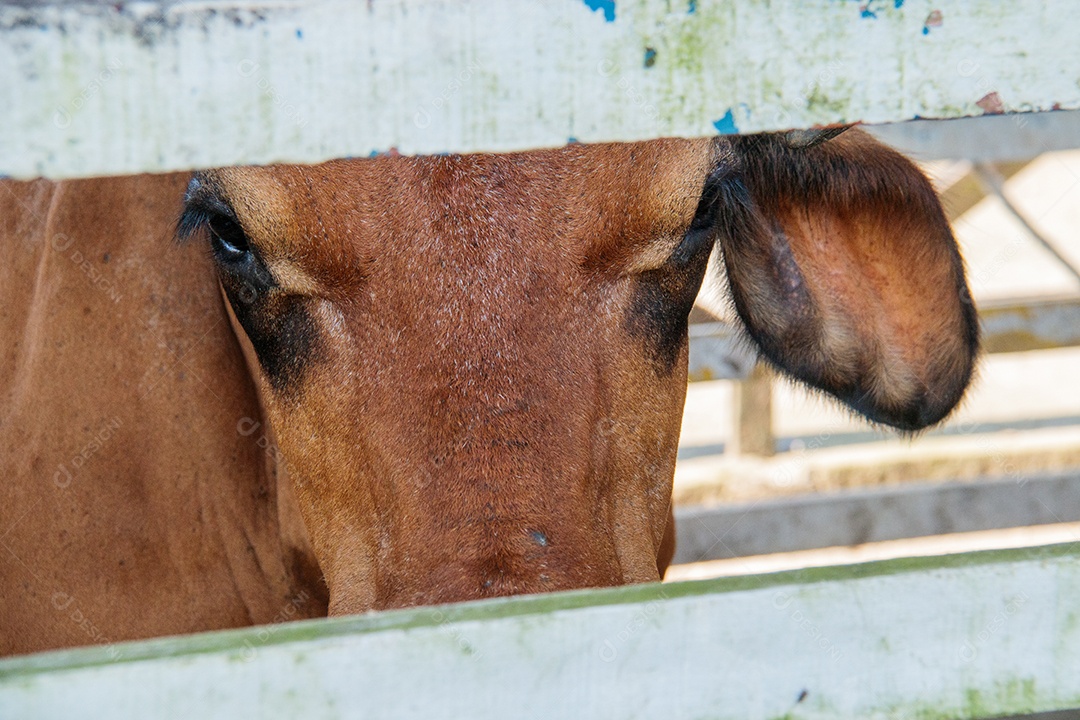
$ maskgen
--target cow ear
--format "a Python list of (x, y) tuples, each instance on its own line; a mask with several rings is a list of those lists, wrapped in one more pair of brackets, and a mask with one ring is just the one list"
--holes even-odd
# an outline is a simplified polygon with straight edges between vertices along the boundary
[(734, 304), (749, 333), (769, 361), (794, 378), (828, 392), (868, 418), (910, 432), (939, 422), (957, 405), (970, 380), (978, 347), (978, 320), (968, 292), (962, 259), (938, 200), (928, 181), (911, 162), (856, 129), (820, 143), (804, 135), (765, 135), (731, 138), (734, 170), (719, 183), (718, 234)]

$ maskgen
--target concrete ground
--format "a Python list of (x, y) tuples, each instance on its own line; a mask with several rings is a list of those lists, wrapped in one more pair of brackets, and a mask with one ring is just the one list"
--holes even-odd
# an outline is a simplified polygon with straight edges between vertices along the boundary
[[(1033, 352), (999, 354), (983, 357), (977, 380), (962, 407), (942, 426), (911, 441), (873, 428), (833, 402), (779, 379), (773, 388), (773, 427), (781, 452), (772, 458), (733, 457), (723, 453), (732, 431), (732, 381), (692, 383), (688, 392), (675, 483), (676, 502), (692, 503), (742, 500), (841, 487), (926, 480), (964, 479), (987, 475), (1019, 475), (1043, 470), (1080, 467), (1080, 347)], [(968, 267), (969, 281), (976, 301), (1080, 295), (1080, 283), (1045, 250), (997, 198), (985, 198), (953, 225)], [(1043, 154), (1006, 183), (1006, 191), (1034, 227), (1080, 268), (1080, 150)], [(931, 177), (956, 175), (957, 164), (943, 162), (926, 164)], [(715, 310), (723, 309), (723, 301), (706, 302)]]

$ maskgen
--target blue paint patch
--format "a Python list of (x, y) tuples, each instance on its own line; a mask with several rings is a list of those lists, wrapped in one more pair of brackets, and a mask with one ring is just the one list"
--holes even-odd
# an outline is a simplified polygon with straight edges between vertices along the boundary
[(697, 0), (688, 0), (688, 8), (687, 10), (688, 14), (692, 14), (696, 13), (697, 7)]
[(303, 37), (302, 30), (298, 28), (295, 32), (297, 39), (303, 39)]
[(654, 49), (650, 47), (645, 49), (644, 60), (644, 68), (651, 68), (655, 64), (657, 53), (658, 52)]
[[(860, 0), (859, 10), (861, 18), (868, 19), (878, 19), (878, 13), (882, 9), (880, 6), (875, 10), (873, 6), (878, 2), (883, 2), (886, 0)], [(905, 0), (892, 0), (893, 8), (898, 9), (903, 7)]]
[(585, 4), (593, 11), (602, 10), (606, 22), (615, 22), (616, 6), (615, 0), (584, 0)]
[(577, 144), (580, 142), (576, 137), (572, 136), (569, 136), (567, 140), (567, 144)]
[(925, 26), (922, 29), (922, 34), (925, 35), (929, 35), (930, 31), (929, 27)]
[(730, 108), (723, 117), (713, 123), (714, 126), (720, 134), (737, 134), (739, 131), (734, 119), (733, 111)]

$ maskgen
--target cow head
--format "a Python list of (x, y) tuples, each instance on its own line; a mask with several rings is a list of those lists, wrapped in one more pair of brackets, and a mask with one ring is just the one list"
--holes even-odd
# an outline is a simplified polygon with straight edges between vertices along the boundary
[(227, 169), (197, 174), (190, 186), (179, 232), (205, 231), (237, 335), (242, 341), (329, 589), (331, 614), (489, 596), (654, 580), (668, 521), (673, 471), (686, 384), (687, 318), (714, 248), (721, 250), (734, 305), (751, 338), (774, 365), (803, 382), (831, 393), (870, 419), (909, 432), (937, 422), (955, 406), (969, 381), (977, 346), (977, 327), (955, 241), (929, 184), (912, 164), (856, 130), (823, 143), (798, 135), (582, 146), (517, 154), (347, 160), (318, 165)]

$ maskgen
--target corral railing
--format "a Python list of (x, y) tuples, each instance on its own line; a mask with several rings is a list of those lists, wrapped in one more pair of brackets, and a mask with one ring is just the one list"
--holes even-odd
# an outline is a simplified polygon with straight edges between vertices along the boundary
[[(691, 382), (727, 379), (739, 381), (734, 396), (734, 430), (729, 452), (769, 456), (775, 452), (776, 439), (772, 431), (771, 393), (772, 377), (741, 338), (738, 330), (724, 322), (706, 320), (690, 325), (690, 346), (689, 377)], [(1080, 296), (1073, 297), (1021, 299), (980, 304), (979, 309), (983, 351), (990, 354), (1074, 347), (1080, 345)]]
[[(495, 151), (586, 142), (773, 130), (858, 121), (879, 122), (1080, 108), (1075, 51), (1080, 22), (1073, 0), (864, 0), (789, 2), (479, 0), (461, 4), (430, 0), (120, 3), (67, 1), (37, 4), (0, 1), (0, 175), (61, 178), (277, 161), (308, 162), (380, 152)], [(1080, 555), (1074, 544), (802, 571), (763, 576), (506, 599), (51, 653), (0, 661), (0, 716), (9, 717), (403, 717), (909, 718), (980, 718), (1080, 707)]]
[(584, 591), (461, 604), (50, 653), (0, 662), (0, 712), (6, 717), (140, 719), (150, 716), (210, 719), (325, 717), (487, 719), (519, 718), (822, 719), (983, 718), (1080, 706), (1080, 620), (1073, 599), (1080, 596), (1080, 553), (1074, 545), (912, 559), (686, 583)]
[[(1080, 521), (1080, 477), (1071, 471), (949, 482), (928, 482), (801, 496), (676, 508), (678, 535), (676, 564), (928, 536)], [(923, 160), (931, 158), (964, 159), (941, 192), (949, 221), (956, 221), (988, 194), (999, 198), (1026, 229), (1032, 243), (1041, 243), (1077, 280), (1080, 276), (1064, 254), (1027, 219), (1025, 209), (1011, 197), (1001, 181), (1023, 170), (1035, 155), (1080, 146), (1080, 112), (1060, 112), (1040, 115), (969, 118), (938, 122), (924, 121), (872, 128), (874, 134)], [(733, 432), (723, 448), (724, 455), (772, 457), (780, 444), (773, 432), (773, 374), (760, 364), (730, 324), (714, 320), (700, 307), (691, 328), (690, 381), (726, 379), (736, 381), (732, 398)], [(1056, 297), (998, 300), (979, 304), (983, 351), (990, 354), (1046, 350), (1080, 346), (1080, 294)]]
[(432, 0), (261, 0), (171, 0), (148, 2), (3, 0), (0, 4), (0, 125), (0, 174), (57, 178), (286, 161), (308, 162), (391, 150), (409, 153), (496, 151), (589, 142), (774, 130), (859, 121), (877, 123), (998, 113), (1080, 108), (1075, 68), (1076, 10), (1073, 0), (821, 0), (780, 2), (697, 0), (484, 0), (458, 4)]
[[(1080, 521), (1080, 477), (1074, 472), (1011, 472), (1009, 476), (873, 487), (762, 500), (676, 507), (678, 537), (675, 562), (693, 562), (940, 535)], [(1065, 255), (1026, 216), (1025, 207), (1011, 199), (1001, 180), (1017, 174), (1041, 153), (1080, 147), (1080, 112), (1071, 111), (1025, 116), (974, 118), (937, 122), (923, 121), (870, 128), (877, 136), (921, 159), (948, 159), (956, 166), (941, 194), (950, 221), (956, 221), (989, 194), (998, 197), (1025, 229), (1031, 244), (1041, 243), (1076, 280), (1080, 275)], [(772, 376), (730, 326), (697, 309), (698, 323), (690, 326), (690, 380), (735, 380), (732, 396), (733, 432), (724, 447), (725, 456), (777, 457), (774, 462), (788, 463), (773, 432)], [(985, 353), (992, 354), (1073, 348), (1080, 346), (1080, 295), (990, 301), (978, 303)], [(978, 424), (968, 424), (952, 431), (973, 432)]]
[[(1035, 115), (993, 116), (937, 122), (922, 121), (869, 128), (874, 135), (919, 159), (963, 159), (966, 170), (952, 178), (940, 192), (950, 222), (955, 222), (987, 195), (997, 197), (1026, 230), (1032, 241), (1042, 245), (1075, 279), (1080, 292), (1080, 271), (1050, 240), (1043, 236), (1003, 186), (1004, 180), (1020, 172), (1035, 156), (1058, 149), (1080, 148), (1080, 111)], [(734, 431), (727, 450), (734, 454), (773, 455), (777, 441), (772, 432), (771, 377), (731, 325), (711, 317), (706, 309), (698, 308), (692, 317), (689, 377), (692, 382), (726, 379), (739, 381), (734, 394)], [(1006, 353), (1080, 346), (1080, 293), (1061, 297), (1018, 298), (979, 304), (983, 351), (989, 353)]]

